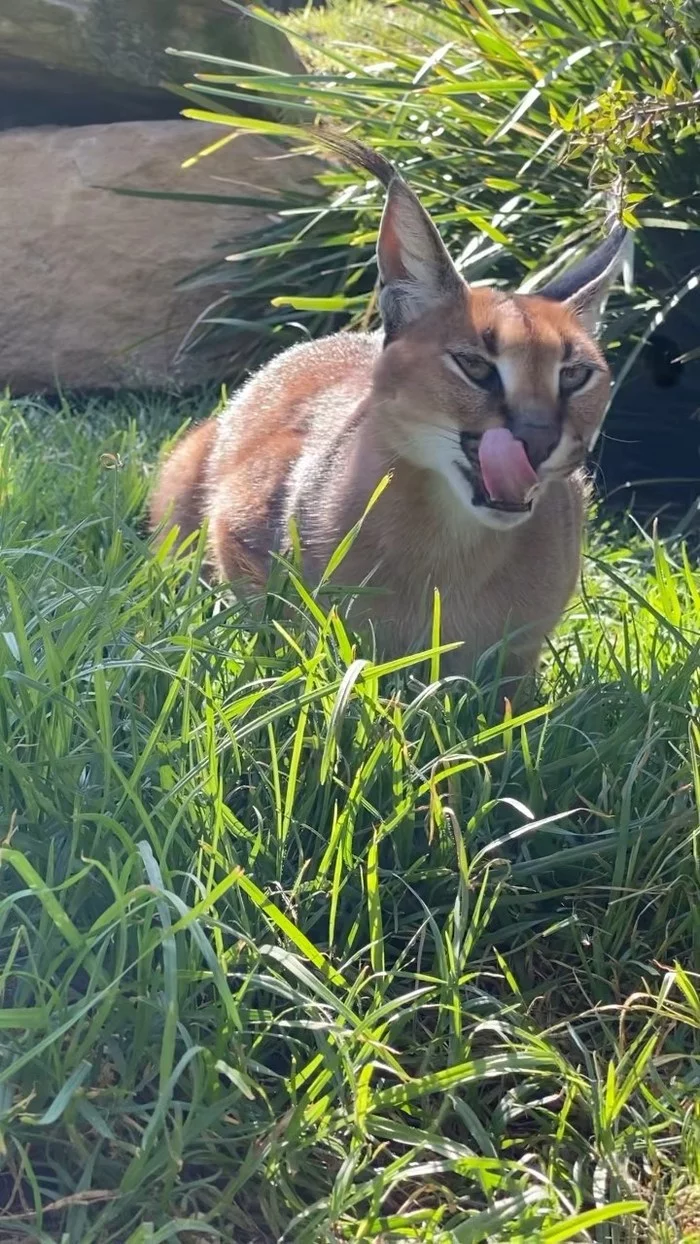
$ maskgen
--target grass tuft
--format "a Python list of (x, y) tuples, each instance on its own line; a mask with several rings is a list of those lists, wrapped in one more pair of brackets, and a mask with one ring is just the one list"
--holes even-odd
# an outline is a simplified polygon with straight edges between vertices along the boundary
[(373, 665), (323, 591), (313, 596), (281, 567), (291, 620), (272, 591), (258, 620), (201, 583), (202, 541), (177, 561), (149, 546), (140, 517), (158, 447), (196, 410), (125, 398), (60, 407), (6, 401), (1, 410), (0, 801), (4, 823), (0, 860), (0, 1239), (96, 1244), (321, 1241), (689, 1241), (700, 1237), (698, 794), (700, 790), (700, 726), (697, 719), (700, 581), (683, 550), (635, 534), (593, 527), (584, 583), (545, 659), (539, 703), (527, 713), (499, 719), (490, 687), (441, 678), (437, 651), (405, 668)]

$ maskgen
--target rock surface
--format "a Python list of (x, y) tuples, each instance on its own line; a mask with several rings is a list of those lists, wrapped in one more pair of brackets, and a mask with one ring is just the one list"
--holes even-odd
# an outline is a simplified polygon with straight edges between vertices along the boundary
[(279, 148), (254, 135), (240, 135), (216, 154), (183, 171), (179, 165), (213, 139), (221, 137), (221, 128), (179, 120), (83, 127), (14, 129), (0, 133), (0, 267), (3, 297), (0, 303), (0, 382), (17, 394), (66, 388), (87, 390), (108, 387), (172, 387), (197, 383), (212, 376), (212, 361), (195, 353), (176, 360), (185, 333), (217, 293), (211, 289), (177, 290), (175, 284), (215, 259), (217, 243), (235, 251), (246, 232), (261, 225), (261, 211), (229, 205), (126, 197), (95, 187), (115, 186), (154, 190), (243, 194), (295, 184), (312, 172), (312, 162), (296, 157), (279, 158)]
[[(83, 97), (94, 113), (80, 118), (85, 124), (120, 117), (103, 115), (106, 102), (114, 109), (124, 106), (123, 118), (162, 116), (167, 104), (173, 117), (181, 105), (177, 98), (160, 89), (164, 80), (179, 82), (191, 79), (197, 62), (168, 55), (167, 48), (213, 54), (297, 73), (304, 66), (283, 33), (216, 0), (0, 0), (0, 93), (13, 99), (49, 89), (58, 97)], [(50, 114), (42, 118), (48, 124), (55, 120)]]

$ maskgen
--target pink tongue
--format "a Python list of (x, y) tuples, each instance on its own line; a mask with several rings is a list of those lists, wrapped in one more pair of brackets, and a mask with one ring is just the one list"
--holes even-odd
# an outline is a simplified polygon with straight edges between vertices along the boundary
[(538, 481), (536, 474), (526, 455), (522, 442), (518, 440), (505, 428), (488, 429), (482, 436), (479, 445), (479, 461), (484, 484), (489, 497), (493, 501), (515, 504), (524, 503), (528, 493)]

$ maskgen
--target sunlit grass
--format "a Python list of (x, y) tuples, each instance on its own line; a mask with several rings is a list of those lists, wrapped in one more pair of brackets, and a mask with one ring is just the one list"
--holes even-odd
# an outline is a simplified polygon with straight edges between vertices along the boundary
[(291, 618), (272, 593), (258, 622), (202, 585), (200, 544), (177, 562), (148, 546), (141, 520), (149, 474), (161, 444), (192, 411), (132, 400), (57, 411), (29, 403), (3, 406), (1, 454), (0, 798), (4, 823), (1, 884), (0, 1238), (91, 1244), (218, 1240), (249, 1244), (277, 1241), (672, 1241), (698, 1238), (700, 1208), (698, 795), (697, 653), (700, 623), (700, 577), (677, 550), (595, 529), (584, 584), (546, 658), (538, 704), (520, 718), (501, 720), (491, 688), (435, 679), (437, 658), (400, 672), (365, 664), (329, 599), (285, 582)]

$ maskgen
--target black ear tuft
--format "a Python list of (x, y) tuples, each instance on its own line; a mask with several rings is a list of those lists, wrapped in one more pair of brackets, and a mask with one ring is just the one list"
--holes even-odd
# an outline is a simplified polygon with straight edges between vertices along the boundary
[(364, 171), (375, 177), (387, 190), (395, 179), (400, 179), (400, 174), (394, 165), (383, 155), (355, 139), (339, 133), (326, 126), (311, 131), (313, 138), (348, 164)]

